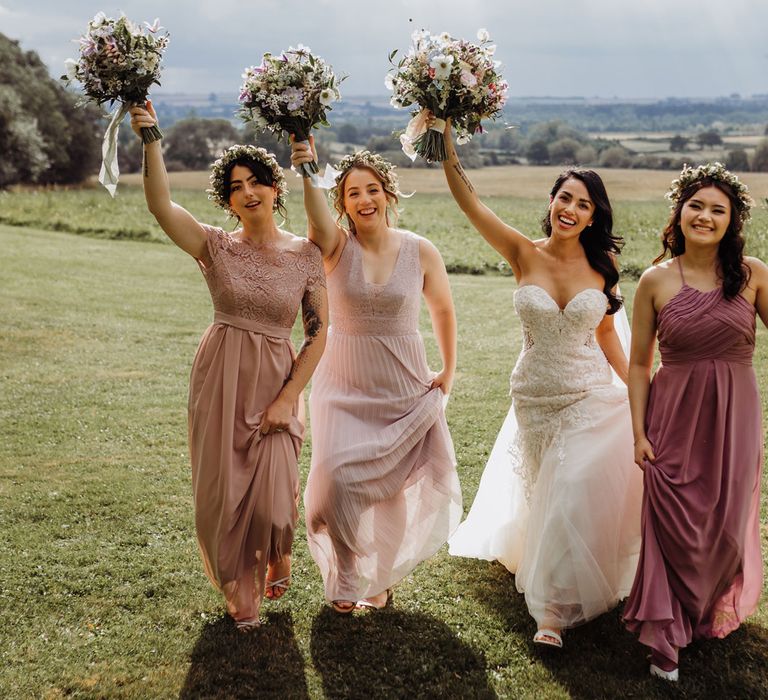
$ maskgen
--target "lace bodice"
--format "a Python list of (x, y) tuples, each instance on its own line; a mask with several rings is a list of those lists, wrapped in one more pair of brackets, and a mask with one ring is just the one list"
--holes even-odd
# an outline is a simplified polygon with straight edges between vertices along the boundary
[(528, 284), (519, 287), (515, 293), (515, 307), (523, 325), (524, 345), (511, 377), (510, 383), (519, 430), (509, 449), (513, 457), (514, 470), (523, 477), (528, 498), (536, 482), (544, 452), (549, 449), (563, 462), (566, 458), (563, 425), (586, 430), (591, 428), (597, 417), (584, 407), (586, 397), (597, 396), (610, 403), (627, 403), (626, 389), (613, 385), (610, 365), (595, 338), (595, 330), (606, 313), (607, 297), (600, 291), (592, 288), (579, 291), (562, 310), (548, 293), (540, 286)]
[(595, 339), (595, 330), (605, 315), (607, 304), (606, 296), (597, 289), (585, 289), (577, 293), (562, 310), (547, 292), (539, 286), (528, 284), (518, 288), (515, 294), (515, 308), (522, 322), (524, 342), (522, 351), (511, 378), (512, 396), (547, 397), (572, 394), (589, 390), (601, 385), (611, 385), (612, 377), (609, 364)]
[(403, 335), (418, 332), (418, 326), (423, 284), (423, 273), (420, 265), (418, 236), (407, 231), (401, 231), (403, 238), (396, 262), (389, 280), (384, 284), (373, 284), (366, 281), (362, 263), (362, 251), (355, 235), (349, 235), (338, 263), (328, 277), (329, 303), (331, 311), (331, 326), (333, 330), (351, 334), (372, 335)]
[(259, 322), (267, 326), (292, 328), (304, 293), (326, 285), (320, 250), (309, 241), (303, 241), (293, 250), (280, 249), (271, 244), (255, 245), (238, 239), (219, 228), (206, 226), (208, 251), (212, 262), (209, 267), (199, 263), (209, 288), (215, 311)]

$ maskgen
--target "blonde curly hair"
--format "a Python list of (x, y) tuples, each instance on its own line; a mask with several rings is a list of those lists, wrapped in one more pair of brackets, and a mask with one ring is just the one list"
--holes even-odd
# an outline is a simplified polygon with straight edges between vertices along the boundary
[(346, 214), (349, 229), (354, 232), (354, 226), (344, 207), (344, 194), (347, 177), (355, 169), (366, 169), (372, 172), (381, 183), (389, 204), (388, 209), (396, 220), (399, 212), (396, 207), (402, 194), (399, 188), (399, 180), (396, 172), (396, 166), (379, 155), (367, 150), (361, 150), (344, 157), (335, 168), (339, 173), (335, 179), (335, 185), (330, 191), (333, 206), (337, 214), (337, 222), (341, 222)]

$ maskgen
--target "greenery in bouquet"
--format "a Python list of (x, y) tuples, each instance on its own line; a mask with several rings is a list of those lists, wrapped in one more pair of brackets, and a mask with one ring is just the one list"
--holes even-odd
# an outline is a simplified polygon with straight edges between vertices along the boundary
[[(246, 68), (243, 77), (244, 81), (239, 98), (241, 105), (239, 114), (244, 121), (252, 123), (260, 130), (269, 130), (279, 138), (287, 138), (292, 133), (297, 141), (306, 141), (312, 128), (316, 128), (320, 125), (328, 126), (327, 113), (334, 102), (340, 99), (339, 84), (344, 78), (338, 79), (333, 72), (331, 66), (321, 58), (312, 54), (309, 48), (300, 44), (296, 49), (292, 47), (277, 56), (268, 53), (264, 54), (260, 65)], [(302, 174), (308, 177), (319, 171), (315, 162), (302, 166)]]
[[(88, 24), (88, 30), (79, 40), (79, 58), (66, 60), (67, 73), (61, 78), (71, 84), (74, 80), (81, 83), (86, 100), (100, 104), (120, 102), (123, 107), (123, 113), (133, 104), (143, 105), (153, 84), (159, 85), (162, 55), (169, 42), (168, 33), (162, 33), (157, 18), (152, 25), (146, 22), (140, 27), (124, 16), (114, 20), (100, 11)], [(163, 138), (157, 126), (141, 130), (145, 144)]]
[[(495, 119), (500, 115), (507, 96), (508, 85), (499, 72), (500, 63), (493, 58), (495, 51), (487, 31), (481, 29), (477, 35), (479, 43), (454, 38), (446, 33), (434, 35), (424, 29), (413, 33), (411, 46), (406, 56), (395, 65), (396, 50), (391, 53), (389, 59), (394, 66), (386, 76), (385, 84), (393, 93), (391, 104), (399, 109), (416, 105), (412, 112), (413, 118), (401, 138), (404, 152), (413, 159), (418, 154), (430, 162), (446, 160), (446, 154), (443, 132), (445, 119), (451, 118), (459, 143), (466, 143), (474, 134), (482, 131), (481, 121), (488, 118)], [(431, 128), (426, 128), (428, 111), (436, 117), (436, 122)]]

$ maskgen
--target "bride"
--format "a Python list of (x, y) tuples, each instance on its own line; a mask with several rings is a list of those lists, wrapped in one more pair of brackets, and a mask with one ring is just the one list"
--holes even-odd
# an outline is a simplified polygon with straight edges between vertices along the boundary
[[(513, 302), (523, 326), (523, 348), (511, 377), (513, 404), (491, 454), (469, 516), (450, 540), (450, 554), (499, 561), (515, 574), (517, 590), (524, 592), (528, 610), (537, 623), (536, 643), (561, 648), (563, 630), (585, 622), (614, 607), (630, 591), (637, 562), (640, 544), (641, 471), (634, 466), (632, 433), (626, 388), (628, 362), (613, 320), (623, 303), (617, 291), (618, 272), (613, 258), (622, 240), (612, 234), (612, 210), (601, 178), (591, 170), (569, 170), (560, 175), (551, 190), (549, 210), (542, 223), (546, 237), (534, 242), (502, 221), (480, 201), (457, 156), (448, 123), (445, 129), (447, 159), (443, 164), (450, 191), (469, 221), (511, 266), (518, 283)], [(627, 330), (625, 313), (619, 315)]]

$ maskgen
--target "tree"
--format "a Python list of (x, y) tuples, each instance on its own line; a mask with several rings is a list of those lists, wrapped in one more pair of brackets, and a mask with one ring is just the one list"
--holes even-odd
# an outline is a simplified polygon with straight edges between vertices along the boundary
[(734, 171), (749, 171), (749, 166), (748, 157), (746, 152), (743, 148), (738, 148), (727, 152), (726, 162), (727, 168)]
[(0, 85), (0, 154), (0, 188), (19, 182), (35, 182), (50, 164), (45, 152), (45, 143), (38, 129), (36, 120), (28, 118), (23, 112), (18, 97), (9, 87)]
[(345, 123), (338, 128), (337, 135), (337, 140), (342, 143), (348, 143), (355, 144), (359, 143), (359, 136), (357, 128), (353, 124)]
[(204, 119), (197, 117), (190, 117), (176, 122), (166, 131), (164, 145), (169, 169), (206, 170), (223, 149), (239, 141), (239, 131), (226, 119)]
[(598, 153), (596, 148), (590, 145), (584, 145), (579, 148), (576, 155), (576, 162), (582, 165), (589, 165), (597, 162), (598, 158)]
[(549, 159), (550, 163), (565, 164), (574, 164), (578, 162), (578, 152), (582, 146), (580, 142), (573, 138), (565, 137), (550, 143), (548, 147)]
[(752, 158), (752, 170), (758, 172), (768, 172), (768, 139), (763, 139), (756, 148)]
[(529, 163), (535, 165), (539, 165), (548, 164), (550, 156), (547, 141), (543, 139), (537, 139), (529, 142), (525, 150), (525, 155)]
[[(20, 161), (3, 164), (3, 187), (15, 182), (68, 183), (79, 182), (94, 171), (100, 155), (99, 142), (103, 128), (101, 111), (93, 105), (84, 109), (76, 107), (76, 97), (51, 78), (46, 67), (34, 51), (23, 52), (18, 43), (0, 34), (0, 87), (4, 88), (3, 107), (5, 118), (0, 129), (0, 141), (5, 145), (0, 151), (5, 159), (12, 151)], [(10, 92), (14, 97), (12, 106), (7, 96)], [(27, 158), (32, 159), (27, 163), (21, 162)]]
[(610, 168), (626, 168), (631, 167), (632, 161), (632, 154), (622, 146), (616, 145), (607, 148), (602, 151), (599, 156), (599, 162), (600, 166)]
[(669, 144), (669, 150), (675, 152), (679, 152), (685, 150), (689, 142), (688, 138), (679, 134), (677, 134), (671, 138)]
[(722, 139), (719, 133), (714, 130), (709, 130), (701, 133), (696, 137), (696, 139), (702, 148), (709, 147), (722, 144)]

